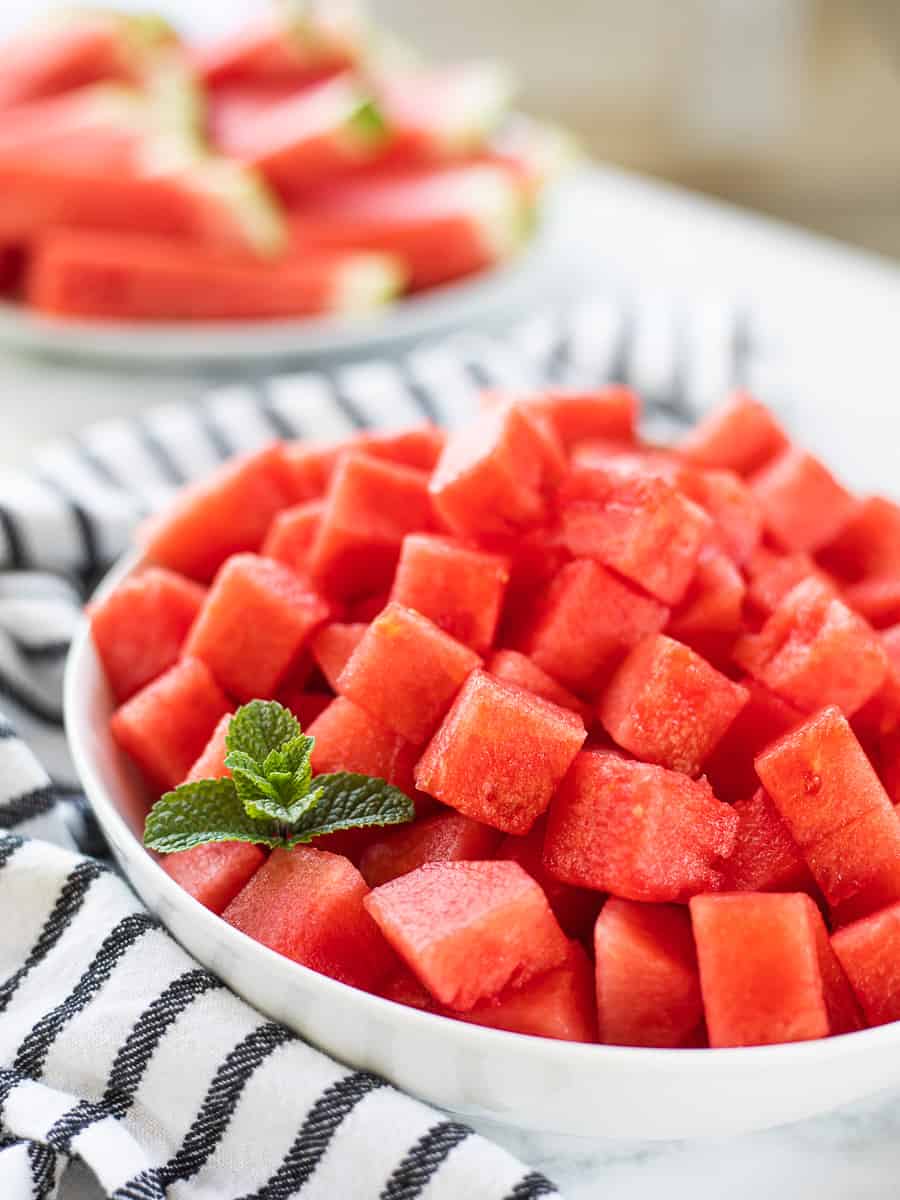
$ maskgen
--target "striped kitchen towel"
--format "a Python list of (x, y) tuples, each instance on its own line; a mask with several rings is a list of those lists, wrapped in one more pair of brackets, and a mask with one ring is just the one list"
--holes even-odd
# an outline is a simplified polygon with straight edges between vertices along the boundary
[[(53, 1197), (68, 1160), (77, 1156), (92, 1168), (107, 1195), (122, 1200), (210, 1198), (360, 1200), (522, 1200), (555, 1193), (551, 1184), (496, 1147), (366, 1073), (349, 1071), (257, 1014), (187, 956), (149, 915), (107, 863), (66, 752), (60, 709), (62, 665), (84, 598), (102, 571), (126, 547), (135, 521), (233, 452), (249, 450), (276, 436), (331, 438), (365, 427), (395, 428), (428, 419), (451, 423), (471, 410), (482, 387), (523, 388), (550, 383), (589, 388), (615, 377), (642, 387), (659, 428), (684, 419), (696, 405), (699, 385), (647, 316), (631, 327), (617, 304), (591, 299), (564, 313), (536, 319), (502, 339), (470, 334), (412, 351), (401, 359), (350, 365), (329, 374), (305, 372), (222, 389), (198, 405), (149, 410), (138, 420), (105, 422), (41, 451), (27, 469), (0, 476), (0, 708), (6, 715), (0, 723), (0, 1200)], [(704, 348), (705, 388), (712, 394), (742, 381), (740, 339), (720, 320), (718, 338)]]

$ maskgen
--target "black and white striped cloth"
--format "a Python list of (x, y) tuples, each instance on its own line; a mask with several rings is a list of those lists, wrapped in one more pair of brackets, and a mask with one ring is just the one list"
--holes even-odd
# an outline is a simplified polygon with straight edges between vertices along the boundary
[[(649, 391), (658, 424), (683, 418), (692, 405), (690, 386), (659, 338), (635, 336), (618, 305), (590, 299), (563, 313), (539, 317), (502, 338), (470, 334), (412, 351), (401, 359), (351, 364), (329, 374), (305, 372), (220, 389), (198, 405), (156, 408), (136, 420), (108, 421), (43, 449), (25, 470), (0, 474), (0, 749), (0, 1200), (42, 1200), (54, 1196), (65, 1165), (75, 1155), (93, 1168), (106, 1194), (119, 1200), (207, 1197), (282, 1200), (300, 1194), (309, 1200), (523, 1200), (555, 1193), (551, 1184), (493, 1145), (365, 1073), (348, 1071), (254, 1012), (180, 950), (109, 867), (67, 756), (60, 709), (62, 668), (83, 600), (101, 572), (126, 548), (134, 523), (180, 487), (228, 457), (277, 437), (336, 438), (362, 427), (399, 428), (428, 419), (452, 424), (471, 411), (481, 387), (524, 388), (550, 383), (587, 387), (618, 377)], [(705, 348), (706, 387), (716, 392), (741, 381), (742, 346), (731, 324), (719, 321), (718, 340)]]

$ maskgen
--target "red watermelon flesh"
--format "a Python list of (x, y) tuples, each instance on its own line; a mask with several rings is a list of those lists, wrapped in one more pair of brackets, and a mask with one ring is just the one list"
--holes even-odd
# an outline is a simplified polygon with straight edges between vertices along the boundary
[(410, 534), (404, 541), (391, 595), (393, 601), (421, 613), (450, 635), (482, 655), (493, 643), (509, 576), (509, 563), (503, 557), (478, 551), (448, 539), (424, 534)]
[(492, 1000), (478, 1004), (467, 1012), (450, 1014), (470, 1023), (511, 1032), (574, 1042), (593, 1043), (597, 1041), (597, 1024), (592, 965), (582, 946), (577, 941), (569, 941), (567, 959), (560, 965), (542, 973), (519, 987), (508, 987)]
[(498, 650), (493, 654), (485, 669), (496, 678), (524, 689), (535, 695), (577, 713), (588, 729), (593, 721), (593, 709), (560, 684), (531, 659), (515, 650)]
[(312, 763), (315, 773), (352, 772), (384, 779), (408, 795), (414, 793), (413, 770), (419, 751), (393, 731), (381, 724), (365, 710), (342, 697), (337, 697), (312, 723), (305, 731), (316, 740), (312, 754)]
[(334, 622), (321, 628), (312, 638), (310, 646), (313, 657), (328, 684), (333, 690), (337, 690), (337, 680), (369, 626), (363, 623), (346, 623)]
[(227, 691), (242, 701), (273, 697), (317, 627), (327, 620), (330, 610), (325, 601), (282, 564), (254, 554), (232, 555), (216, 577), (186, 646), (186, 652), (203, 660)]
[(749, 560), (760, 544), (763, 526), (763, 515), (759, 501), (747, 483), (732, 471), (718, 470), (682, 471), (675, 483), (685, 494), (703, 508), (714, 521), (713, 539), (721, 550), (740, 566)]
[(284, 459), (292, 502), (300, 504), (324, 498), (338, 462), (345, 453), (357, 447), (357, 439), (353, 438), (345, 442), (322, 445), (299, 441), (286, 443), (284, 447)]
[(169, 570), (150, 567), (122, 582), (103, 600), (92, 605), (90, 611), (91, 634), (107, 679), (117, 700), (123, 701), (164, 672), (176, 662), (187, 635), (204, 601), (205, 589)]
[(391, 601), (383, 612), (370, 624), (338, 677), (337, 684), (340, 694), (363, 707), (380, 722), (414, 744), (424, 743), (437, 727), (466, 678), (482, 661), (476, 653), (444, 632), (420, 613)]
[(605, 728), (616, 743), (643, 760), (695, 776), (748, 700), (747, 691), (719, 672), (687, 646), (661, 635), (645, 639), (629, 653), (599, 700), (598, 713)]
[(359, 447), (370, 456), (431, 472), (436, 465), (447, 439), (446, 430), (431, 424), (413, 427), (395, 432), (376, 432), (362, 434), (359, 440)]
[(516, 861), (541, 886), (560, 925), (569, 937), (584, 938), (591, 932), (601, 901), (600, 896), (594, 891), (563, 883), (550, 873), (544, 863), (543, 850), (546, 831), (546, 818), (541, 817), (527, 834), (519, 836), (506, 835), (500, 843), (495, 855), (499, 859)]
[(337, 980), (372, 991), (395, 969), (396, 959), (364, 907), (369, 890), (356, 868), (343, 856), (303, 846), (287, 850), (277, 848), (223, 913), (223, 918), (231, 925), (280, 954)]
[(404, 538), (409, 533), (428, 529), (433, 524), (427, 475), (415, 469), (350, 452), (340, 460), (330, 484), (319, 529), (310, 553), (309, 565), (312, 575), (327, 592), (344, 599), (352, 599), (375, 591), (391, 582)]
[(587, 559), (577, 559), (560, 568), (548, 587), (541, 590), (521, 616), (515, 635), (516, 646), (546, 672), (579, 694), (590, 695), (602, 681), (611, 666), (631, 647), (647, 635), (662, 630), (670, 611), (657, 601), (640, 593), (602, 566)]
[(771, 799), (761, 787), (753, 795), (733, 803), (733, 812), (740, 818), (735, 845), (723, 868), (724, 890), (754, 892), (799, 892), (816, 893), (816, 884), (802, 855)]
[(628, 899), (656, 902), (682, 901), (699, 892), (721, 888), (722, 862), (733, 850), (740, 819), (729, 806), (717, 801), (705, 779), (697, 781), (657, 766), (626, 760), (615, 752), (593, 749), (581, 752), (551, 804), (544, 846), (544, 862), (549, 872), (563, 882), (610, 893)]
[(888, 627), (900, 621), (900, 575), (893, 577), (871, 577), (849, 586), (843, 590), (843, 600), (877, 629)]
[(281, 690), (278, 698), (295, 716), (304, 730), (310, 725), (330, 706), (334, 699), (330, 693), (322, 692), (306, 691), (299, 687), (289, 687)]
[(62, 94), (31, 101), (8, 110), (0, 109), (0, 158), (22, 162), (47, 163), (76, 170), (89, 170), (129, 173), (140, 167), (140, 154), (146, 135), (140, 119), (140, 100), (137, 93), (101, 84), (84, 87)]
[(895, 903), (878, 912), (847, 925), (833, 934), (831, 940), (832, 947), (851, 985), (868, 1024), (874, 1026), (885, 1024), (900, 1019), (900, 903)]
[(735, 893), (694, 897), (690, 904), (710, 1046), (716, 1047), (757, 1045), (808, 1040), (828, 1036), (830, 1028), (816, 937), (810, 918), (808, 897), (803, 894)]
[(855, 502), (851, 494), (843, 488), (820, 461), (810, 454), (792, 446), (752, 478), (752, 487), (762, 507), (766, 529), (784, 550), (814, 552), (833, 539), (852, 514)]
[(591, 558), (616, 571), (665, 604), (676, 604), (683, 598), (693, 576), (701, 547), (712, 532), (712, 521), (702, 509), (654, 473), (615, 466), (573, 471), (559, 492), (563, 541), (575, 558)]
[(152, 519), (143, 529), (144, 554), (148, 560), (204, 582), (208, 581), (231, 554), (258, 550), (276, 513), (292, 501), (282, 445), (276, 444), (226, 464), (206, 479), (182, 491), (174, 503), (159, 516)]
[(375, 889), (366, 900), (366, 907), (392, 946), (434, 997), (443, 1004), (462, 1011), (470, 1010), (481, 1000), (496, 996), (508, 985), (523, 985), (532, 977), (561, 964), (568, 956), (568, 944), (539, 886), (515, 863), (509, 862), (432, 862)]
[(110, 721), (111, 732), (119, 745), (137, 764), (152, 783), (168, 791), (182, 782), (203, 750), (219, 720), (230, 711), (229, 701), (204, 663), (195, 658), (185, 658), (133, 696), (114, 713)]
[(873, 577), (900, 576), (900, 505), (882, 496), (871, 496), (856, 503), (847, 520), (832, 541), (819, 550), (818, 559), (824, 567), (844, 580), (854, 582)]
[(440, 1013), (440, 1007), (408, 967), (401, 963), (400, 969), (380, 988), (380, 994), (384, 998), (414, 1009), (436, 1013)]
[(608, 1044), (674, 1048), (695, 1043), (704, 1021), (697, 962), (688, 910), (670, 905), (648, 904), (612, 897), (603, 905), (594, 930), (596, 988), (600, 1041)]
[(389, 590), (380, 590), (347, 602), (345, 613), (348, 623), (369, 625), (387, 606), (391, 598)]
[(738, 392), (723, 406), (714, 410), (689, 433), (678, 445), (678, 453), (696, 465), (711, 468), (726, 468), (744, 476), (750, 475), (770, 461), (788, 445), (788, 438), (766, 406), (744, 392)]
[(733, 802), (746, 799), (754, 794), (759, 783), (754, 764), (755, 757), (773, 742), (805, 719), (805, 714), (777, 696), (751, 678), (745, 677), (739, 681), (748, 694), (748, 701), (705, 762), (703, 770), (718, 797), (723, 800)]
[(734, 659), (762, 684), (795, 706), (809, 712), (828, 704), (838, 705), (850, 717), (878, 692), (885, 680), (888, 670), (887, 656), (880, 640), (868, 624), (841, 601), (830, 587), (812, 577), (800, 583), (788, 594), (757, 635), (745, 634), (734, 646)]
[(450, 530), (462, 536), (508, 535), (536, 524), (546, 517), (548, 491), (556, 476), (561, 446), (548, 443), (547, 432), (523, 408), (514, 404), (500, 404), (481, 413), (468, 425), (452, 432), (431, 478), (429, 489), (436, 512)]
[(324, 501), (312, 500), (284, 509), (275, 516), (260, 550), (261, 555), (275, 559), (299, 574), (305, 574), (311, 548), (319, 529), (324, 508)]
[(746, 589), (741, 572), (729, 556), (713, 545), (701, 550), (695, 575), (682, 602), (672, 613), (666, 629), (671, 636), (690, 645), (702, 653), (707, 649), (718, 656), (725, 657), (727, 649), (743, 626), (743, 606)]
[(878, 807), (821, 839), (805, 851), (809, 867), (830, 907), (832, 927), (836, 927), (865, 916), (900, 899), (900, 817), (893, 807)]
[(359, 868), (370, 887), (377, 887), (411, 871), (428, 862), (441, 861), (484, 860), (493, 858), (500, 838), (498, 831), (450, 810), (427, 816), (411, 825), (387, 832), (367, 846), (360, 859)]
[(817, 905), (810, 899), (807, 905), (807, 911), (814, 935), (825, 1003), (828, 1014), (830, 1031), (832, 1036), (855, 1031), (865, 1027), (859, 1005), (843, 968), (833, 949), (828, 929)]
[(231, 902), (266, 860), (266, 854), (261, 847), (247, 843), (226, 842), (202, 844), (191, 849), (164, 856), (160, 862), (166, 873), (197, 901), (220, 916)]
[(631, 389), (620, 385), (610, 385), (593, 391), (553, 390), (540, 394), (527, 402), (533, 411), (550, 419), (558, 436), (566, 449), (570, 450), (580, 442), (601, 439), (631, 444), (635, 443), (639, 399)]
[(832, 586), (831, 581), (816, 565), (813, 559), (803, 551), (784, 555), (765, 546), (760, 546), (745, 566), (748, 576), (748, 601), (762, 616), (767, 617), (777, 609), (796, 585), (810, 577), (815, 577), (824, 586)]
[(416, 785), (423, 791), (468, 816), (507, 833), (526, 834), (547, 806), (586, 737), (583, 723), (576, 714), (476, 670), (469, 677), (416, 767)]
[(231, 773), (225, 762), (227, 751), (226, 739), (233, 714), (229, 713), (221, 717), (202, 752), (192, 766), (186, 777), (186, 782), (204, 779), (230, 777)]

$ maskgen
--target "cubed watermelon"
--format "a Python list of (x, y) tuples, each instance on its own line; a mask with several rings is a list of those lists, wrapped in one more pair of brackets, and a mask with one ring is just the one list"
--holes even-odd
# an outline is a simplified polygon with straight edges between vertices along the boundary
[(694, 577), (682, 602), (673, 610), (666, 629), (673, 638), (686, 643), (708, 657), (721, 658), (743, 626), (743, 606), (746, 590), (742, 574), (730, 557), (715, 546), (707, 546), (701, 552)]
[(186, 778), (187, 782), (203, 779), (230, 777), (231, 773), (225, 762), (227, 751), (226, 739), (233, 714), (229, 713), (221, 717), (202, 752), (190, 769)]
[(594, 715), (592, 707), (580, 701), (578, 697), (560, 684), (530, 658), (514, 650), (498, 650), (491, 657), (486, 668), (494, 677), (529, 691), (535, 695), (579, 714), (587, 729), (593, 723)]
[(764, 789), (758, 787), (754, 795), (735, 801), (732, 811), (740, 818), (735, 845), (723, 868), (725, 890), (755, 892), (815, 892), (816, 886), (805, 860), (774, 804)]
[(813, 903), (806, 894), (732, 893), (724, 895), (694, 896), (690, 905), (709, 1040), (712, 1047), (761, 1045), (814, 1039), (827, 1036), (831, 1031), (815, 931), (810, 912)]
[(872, 496), (858, 502), (833, 540), (821, 548), (818, 557), (823, 566), (844, 580), (857, 581), (867, 577), (900, 576), (900, 505), (882, 496)]
[(446, 443), (447, 435), (445, 430), (435, 425), (427, 424), (393, 432), (376, 432), (363, 434), (359, 439), (359, 446), (367, 455), (429, 472), (434, 469)]
[(326, 591), (342, 598), (350, 599), (373, 592), (390, 584), (405, 535), (428, 529), (432, 523), (427, 474), (416, 469), (349, 452), (339, 461), (328, 491), (319, 529), (309, 556), (309, 567), (313, 576)]
[(479, 1001), (497, 996), (509, 984), (521, 986), (531, 978), (566, 961), (569, 945), (538, 885), (514, 862), (432, 862), (375, 889), (364, 904), (395, 950), (439, 1002), (462, 1011), (471, 1010)]
[(746, 676), (740, 681), (748, 694), (748, 701), (705, 762), (703, 770), (717, 796), (724, 801), (733, 802), (751, 797), (759, 785), (754, 763), (755, 757), (771, 743), (804, 720), (805, 714), (777, 696), (751, 678)]
[(596, 988), (600, 1041), (608, 1044), (672, 1048), (696, 1044), (703, 1024), (703, 1009), (695, 948), (687, 909), (671, 905), (645, 904), (613, 897), (605, 902), (594, 928)]
[(569, 941), (567, 959), (560, 965), (544, 972), (520, 986), (508, 986), (496, 998), (479, 1004), (465, 1013), (452, 1013), (458, 1018), (470, 1023), (511, 1032), (574, 1042), (592, 1043), (597, 1041), (597, 1024), (592, 965), (582, 946), (576, 941)]
[(380, 723), (365, 710), (342, 697), (337, 697), (305, 730), (316, 741), (311, 758), (315, 773), (352, 772), (384, 779), (408, 795), (414, 793), (413, 770), (419, 751), (399, 735)]
[(711, 518), (698, 506), (657, 475), (625, 467), (612, 467), (574, 470), (561, 487), (559, 496), (563, 541), (575, 558), (591, 558), (618, 572), (666, 605), (676, 604), (684, 597), (695, 570), (700, 549), (714, 528)]
[(863, 617), (876, 629), (882, 629), (893, 625), (900, 621), (900, 575), (892, 577), (871, 577), (850, 585), (843, 590), (843, 598), (848, 605)]
[(423, 818), (410, 825), (386, 832), (368, 845), (360, 859), (359, 868), (370, 887), (377, 887), (411, 871), (428, 862), (441, 861), (485, 860), (493, 858), (501, 836), (496, 830), (453, 811), (444, 811)]
[(765, 546), (760, 546), (745, 566), (748, 576), (748, 588), (747, 597), (751, 607), (764, 617), (774, 612), (796, 585), (813, 575), (823, 586), (833, 586), (826, 574), (817, 567), (812, 557), (804, 552), (784, 554)]
[(425, 616), (454, 638), (482, 654), (490, 647), (494, 639), (509, 576), (509, 562), (501, 556), (478, 551), (448, 539), (422, 534), (410, 534), (404, 541), (391, 595), (392, 600)]
[(425, 742), (437, 727), (466, 678), (481, 662), (479, 656), (418, 612), (393, 602), (368, 627), (337, 679), (339, 693), (365, 709), (381, 723), (416, 745)]
[(187, 850), (164, 856), (160, 862), (166, 873), (197, 901), (216, 914), (221, 914), (267, 859), (262, 847), (246, 843), (232, 842), (202, 844)]
[(232, 556), (218, 573), (184, 650), (205, 662), (223, 687), (241, 701), (273, 697), (318, 626), (328, 619), (329, 605), (284, 565), (260, 556), (245, 554)]
[(508, 833), (525, 834), (545, 809), (587, 736), (582, 721), (576, 714), (477, 670), (471, 674), (416, 767), (416, 785), (430, 795), (470, 817)]
[(278, 696), (279, 701), (292, 712), (299, 722), (304, 730), (316, 720), (332, 703), (334, 698), (330, 693), (324, 692), (306, 691), (299, 687), (289, 687), (281, 690)]
[(358, 448), (359, 438), (353, 437), (344, 441), (324, 444), (302, 440), (289, 442), (284, 445), (284, 458), (293, 504), (300, 504), (323, 499), (331, 481), (338, 462), (349, 451)]
[(792, 447), (784, 451), (753, 478), (752, 487), (762, 507), (766, 530), (784, 550), (814, 552), (832, 540), (852, 514), (855, 502), (853, 497), (816, 457), (798, 448)]
[(868, 1024), (874, 1026), (886, 1024), (900, 1019), (900, 903), (895, 903), (878, 912), (847, 925), (833, 934), (831, 940), (833, 949), (851, 985)]
[(745, 392), (737, 392), (723, 405), (712, 412), (688, 433), (678, 446), (678, 453), (693, 463), (705, 467), (730, 469), (743, 476), (749, 475), (770, 461), (788, 445), (788, 438), (767, 408)]
[(614, 384), (592, 391), (554, 389), (531, 397), (525, 402), (532, 412), (550, 419), (563, 446), (569, 451), (580, 442), (602, 440), (631, 444), (636, 441), (636, 426), (640, 405), (638, 396), (629, 388)]
[(763, 514), (759, 500), (749, 486), (735, 472), (724, 470), (683, 470), (677, 478), (676, 485), (707, 512), (714, 521), (713, 540), (738, 565), (743, 565), (755, 552), (762, 538)]
[(495, 858), (515, 861), (541, 886), (560, 925), (569, 937), (584, 938), (591, 932), (602, 899), (596, 891), (564, 883), (551, 874), (544, 862), (543, 854), (546, 831), (546, 818), (541, 816), (527, 834), (519, 836), (508, 835), (503, 838), (496, 850)]
[(599, 718), (614, 741), (641, 759), (695, 776), (748, 700), (747, 690), (724, 676), (690, 648), (661, 634), (645, 639), (631, 651), (613, 677), (598, 703)]
[(218, 721), (230, 711), (230, 703), (204, 662), (193, 658), (185, 658), (133, 696), (113, 714), (110, 723), (111, 732), (121, 748), (131, 756), (153, 784), (168, 790), (183, 781), (207, 743)]
[(364, 907), (369, 890), (356, 868), (345, 857), (302, 845), (292, 849), (276, 849), (222, 914), (225, 921), (255, 940), (298, 963), (357, 987), (372, 991), (397, 967), (394, 955)]
[(91, 634), (107, 679), (117, 700), (125, 700), (173, 665), (204, 600), (205, 592), (202, 587), (169, 570), (151, 567), (125, 580), (101, 601), (93, 604), (90, 609)]
[(313, 658), (328, 684), (333, 690), (337, 690), (337, 680), (368, 628), (367, 624), (359, 622), (355, 623), (334, 622), (319, 629), (312, 637), (310, 647)]
[(880, 806), (827, 835), (805, 850), (809, 867), (829, 905), (832, 926), (837, 927), (860, 918), (900, 900), (900, 817), (893, 807)]
[(276, 515), (270, 527), (260, 550), (260, 554), (279, 561), (299, 574), (306, 574), (310, 551), (319, 529), (325, 504), (320, 500), (311, 500), (285, 509)]
[(550, 873), (565, 883), (610, 892), (623, 898), (653, 902), (683, 901), (699, 892), (718, 889), (722, 881), (722, 861), (734, 848), (739, 819), (730, 806), (717, 801), (705, 779), (697, 781), (661, 767), (627, 760), (613, 751), (587, 750), (579, 754), (551, 805), (544, 847), (544, 861)]
[(828, 929), (818, 907), (810, 900), (807, 910), (813, 930), (827, 1013), (831, 1035), (837, 1035), (858, 1030), (865, 1027), (859, 1004), (845, 972), (833, 949)]
[(540, 590), (519, 618), (514, 636), (517, 647), (547, 673), (578, 693), (591, 696), (617, 660), (642, 638), (662, 629), (670, 611), (656, 600), (644, 595), (599, 564), (586, 559), (577, 559), (561, 568), (546, 588)]
[(556, 479), (563, 457), (562, 447), (548, 440), (547, 429), (521, 406), (504, 402), (484, 411), (466, 426), (451, 433), (431, 478), (429, 488), (436, 511), (448, 529), (463, 536), (480, 535), (509, 535), (536, 524), (546, 518), (549, 488)]
[(850, 717), (878, 692), (885, 680), (888, 670), (888, 660), (882, 644), (870, 626), (837, 597), (833, 589), (814, 578), (808, 578), (792, 589), (767, 621), (759, 634), (746, 634), (734, 645), (733, 658), (762, 684), (798, 708), (810, 713), (827, 704), (837, 704)]

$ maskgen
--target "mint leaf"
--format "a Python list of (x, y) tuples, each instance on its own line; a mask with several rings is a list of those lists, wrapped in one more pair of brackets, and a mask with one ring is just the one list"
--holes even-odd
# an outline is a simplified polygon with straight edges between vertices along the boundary
[(381, 779), (350, 772), (315, 776), (317, 799), (297, 821), (286, 843), (292, 846), (309, 842), (317, 837), (342, 830), (404, 823), (414, 819), (415, 810), (412, 800), (399, 790)]
[(200, 780), (184, 784), (162, 796), (152, 808), (146, 820), (144, 842), (147, 847), (162, 853), (173, 853), (211, 842), (233, 841), (258, 843), (274, 847), (285, 843), (277, 822), (250, 818), (247, 814), (231, 779), (223, 778), (212, 780)]
[(303, 734), (299, 734), (280, 748), (270, 751), (262, 765), (264, 773), (268, 779), (275, 775), (287, 774), (292, 777), (296, 796), (305, 795), (311, 785), (312, 771), (310, 756), (315, 744), (315, 739)]
[(226, 747), (229, 753), (239, 752), (247, 755), (256, 762), (258, 771), (263, 774), (262, 766), (271, 751), (282, 749), (286, 743), (300, 736), (301, 732), (300, 724), (289, 710), (275, 701), (254, 700), (238, 709), (230, 723), (226, 739)]

